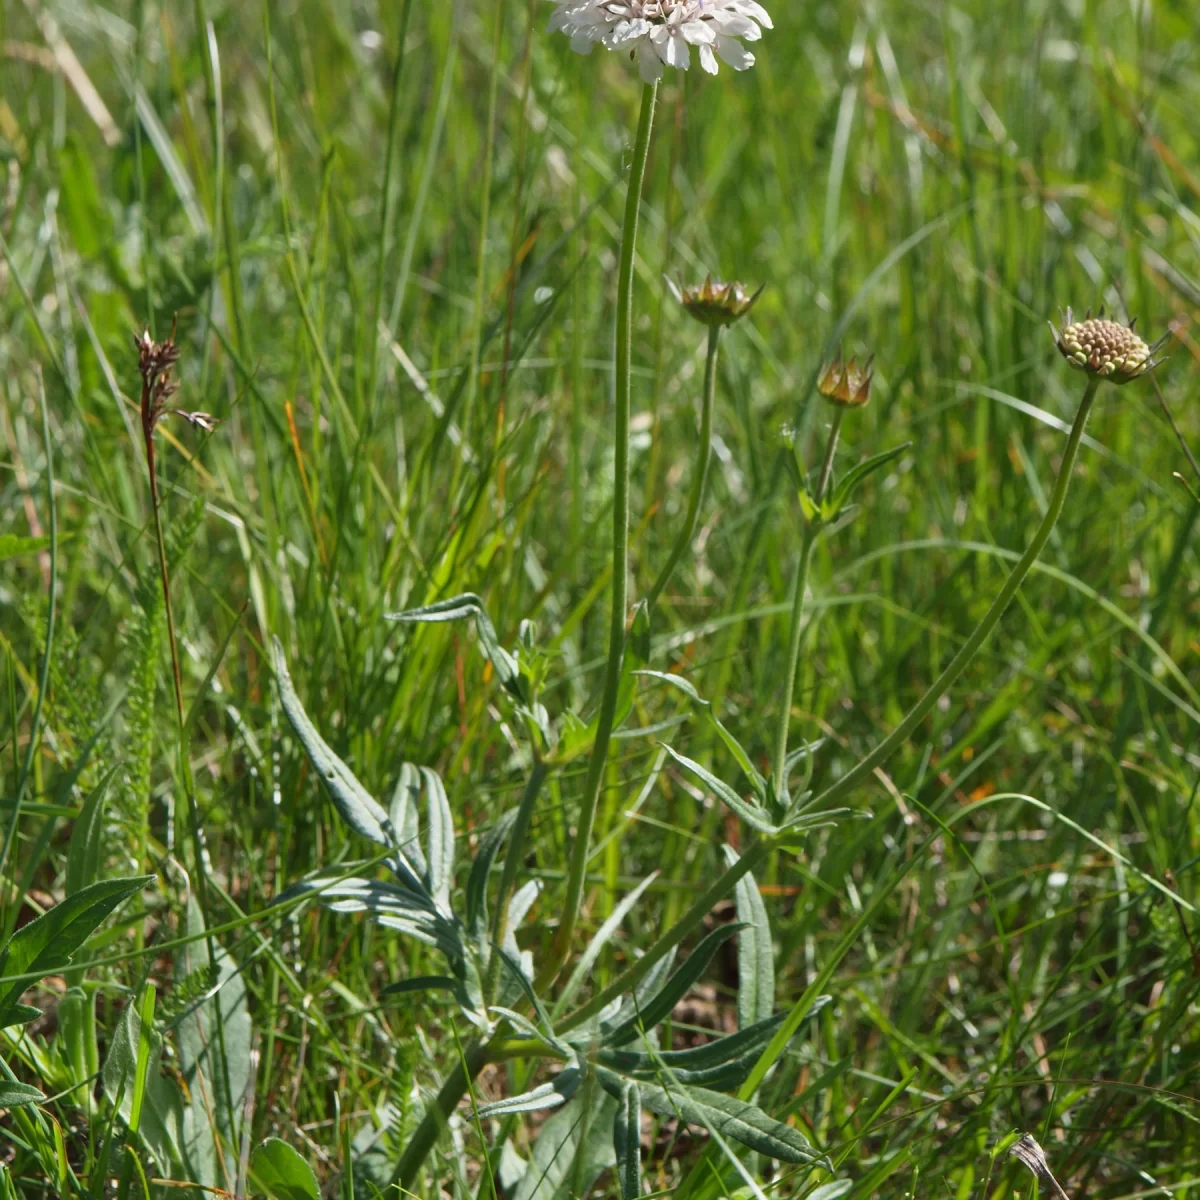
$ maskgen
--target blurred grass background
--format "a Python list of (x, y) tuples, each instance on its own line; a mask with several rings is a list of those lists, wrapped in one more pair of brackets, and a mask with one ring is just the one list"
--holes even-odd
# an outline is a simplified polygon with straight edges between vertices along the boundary
[[(556, 658), (551, 702), (580, 711), (595, 696), (605, 647), (613, 305), (623, 166), (636, 114), (637, 79), (619, 55), (579, 58), (545, 32), (544, 2), (415, 4), (398, 73), (400, 6), (311, 0), (257, 5), (8, 0), (0, 8), (0, 536), (42, 537), (48, 516), (36, 369), (46, 376), (59, 531), (59, 602), (44, 739), (0, 897), (6, 928), (61, 896), (65, 841), (84, 792), (116, 767), (106, 859), (114, 874), (163, 868), (177, 795), (174, 719), (138, 420), (134, 330), (180, 331), (180, 406), (222, 418), (211, 437), (172, 421), (160, 451), (195, 776), (227, 947), (246, 968), (260, 1050), (253, 1129), (286, 1137), (332, 1177), (351, 1138), (404, 1115), (455, 1054), (450, 1017), (435, 1004), (379, 1003), (381, 986), (420, 967), (423, 954), (364, 922), (314, 912), (282, 920), (261, 911), (291, 880), (362, 849), (347, 837), (282, 726), (263, 643), (280, 635), (310, 713), (376, 796), (386, 798), (405, 759), (442, 771), (463, 838), (480, 834), (521, 788), (523, 762), (466, 627), (396, 627), (382, 614), (467, 590), (481, 593), (506, 645), (529, 617)], [(753, 72), (673, 75), (662, 89), (639, 247), (635, 357), (634, 595), (649, 587), (681, 517), (693, 457), (704, 333), (675, 308), (661, 277), (766, 282), (762, 302), (724, 341), (713, 480), (696, 548), (659, 611), (654, 668), (684, 673), (758, 755), (769, 754), (800, 511), (781, 463), (788, 433), (814, 445), (826, 419), (810, 380), (832, 349), (877, 357), (873, 403), (846, 424), (839, 464), (911, 439), (895, 471), (866, 488), (858, 519), (820, 547), (794, 730), (829, 736), (816, 776), (829, 781), (897, 721), (979, 617), (1039, 515), (1082, 381), (1060, 361), (1044, 322), (1066, 304), (1135, 313), (1148, 340), (1174, 329), (1160, 387), (1193, 445), (1200, 304), (1200, 50), (1193, 4), (1135, 0), (845, 5), (777, 1)], [(856, 806), (874, 815), (815, 835), (807, 854), (778, 858), (764, 882), (777, 939), (780, 1003), (798, 995), (872, 899), (892, 887), (835, 973), (835, 1002), (762, 1097), (836, 1152), (857, 1196), (1026, 1190), (1030, 1177), (988, 1155), (1015, 1128), (1036, 1132), (1071, 1195), (1187, 1194), (1200, 1170), (1195, 1081), (1200, 970), (1189, 916), (1147, 885), (1145, 875), (1197, 896), (1198, 506), (1171, 473), (1199, 486), (1149, 384), (1103, 391), (1067, 510), (1040, 570), (948, 703)], [(588, 927), (654, 867), (664, 872), (622, 946), (628, 955), (710, 875), (732, 826), (687, 780), (657, 767), (653, 738), (621, 740), (599, 826)], [(12, 543), (1, 573), (5, 789), (13, 795), (45, 632), (48, 557)], [(546, 794), (528, 869), (546, 882), (538, 929), (549, 940), (580, 779), (568, 773)], [(134, 946), (166, 938), (183, 902), (167, 874), (101, 1001), (109, 1029), (131, 988), (165, 968)], [(466, 1128), (444, 1174), (456, 1196), (474, 1188), (479, 1146)], [(731, 763), (690, 724), (670, 739), (731, 778)], [(675, 1189), (691, 1152), (676, 1145), (655, 1158), (649, 1182)], [(673, 720), (673, 698), (646, 687), (636, 723)], [(1073, 827), (1122, 850), (1128, 868)]]

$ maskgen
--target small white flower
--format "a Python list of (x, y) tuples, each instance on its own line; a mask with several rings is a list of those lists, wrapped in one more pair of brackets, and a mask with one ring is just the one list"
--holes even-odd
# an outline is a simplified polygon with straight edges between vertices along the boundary
[(736, 70), (746, 70), (754, 64), (756, 58), (742, 43), (760, 40), (763, 28), (773, 28), (769, 14), (758, 0), (555, 0), (557, 7), (549, 22), (549, 31), (566, 33), (574, 50), (587, 55), (598, 44), (612, 51), (626, 51), (637, 62), (641, 76), (646, 83), (658, 82), (667, 66), (687, 70), (691, 62), (691, 48), (696, 46), (701, 68), (712, 75), (718, 72), (718, 57)]

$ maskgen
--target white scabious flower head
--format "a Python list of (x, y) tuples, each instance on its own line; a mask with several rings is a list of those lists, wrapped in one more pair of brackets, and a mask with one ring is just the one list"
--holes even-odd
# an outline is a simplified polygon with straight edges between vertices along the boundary
[(587, 55), (597, 44), (613, 51), (626, 51), (638, 64), (641, 77), (647, 84), (659, 81), (668, 67), (688, 70), (694, 45), (702, 68), (711, 75), (718, 72), (718, 57), (736, 70), (746, 70), (754, 64), (755, 57), (742, 43), (760, 40), (763, 28), (773, 28), (770, 16), (759, 0), (555, 0), (556, 9), (549, 21), (549, 31), (566, 33), (574, 50)]

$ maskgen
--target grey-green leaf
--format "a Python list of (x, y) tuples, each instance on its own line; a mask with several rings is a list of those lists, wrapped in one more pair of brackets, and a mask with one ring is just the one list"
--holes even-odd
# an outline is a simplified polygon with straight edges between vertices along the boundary
[(823, 1158), (799, 1131), (772, 1118), (755, 1105), (703, 1088), (677, 1084), (667, 1090), (654, 1084), (641, 1083), (641, 1105), (663, 1116), (676, 1116), (691, 1124), (711, 1130), (774, 1159), (799, 1164), (822, 1164)]
[(641, 1107), (640, 1090), (636, 1081), (625, 1080), (614, 1116), (613, 1133), (614, 1150), (617, 1162), (617, 1173), (623, 1200), (636, 1200), (641, 1194), (640, 1123)]
[(627, 1019), (606, 1034), (603, 1040), (606, 1046), (619, 1046), (633, 1039), (641, 1032), (648, 1032), (671, 1013), (675, 1006), (701, 977), (720, 946), (738, 931), (740, 925), (728, 924), (719, 927), (707, 935), (677, 970), (667, 980), (660, 990), (642, 1005)]
[(470, 871), (465, 891), (466, 917), (468, 927), (476, 941), (487, 937), (488, 918), (487, 887), (490, 873), (500, 850), (507, 840), (518, 815), (518, 809), (512, 809), (500, 817), (492, 827), (480, 838), (478, 850)]
[(306, 1160), (287, 1143), (277, 1138), (268, 1138), (255, 1149), (251, 1157), (250, 1172), (256, 1186), (266, 1192), (272, 1200), (320, 1200), (320, 1188), (314, 1172)]
[(547, 1110), (563, 1106), (576, 1092), (582, 1079), (582, 1070), (577, 1066), (573, 1065), (565, 1068), (551, 1081), (518, 1096), (510, 1097), (480, 1107), (477, 1114), (482, 1118), (503, 1115)]
[(18, 1082), (3, 1080), (0, 1083), (0, 1109), (7, 1109), (33, 1103), (38, 1103), (45, 1098), (42, 1092), (37, 1088)]
[(673, 759), (703, 782), (737, 815), (754, 828), (764, 833), (771, 834), (776, 833), (776, 826), (766, 811), (757, 805), (752, 805), (744, 800), (730, 787), (694, 760), (680, 754), (664, 743), (662, 743), (664, 749)]
[(389, 848), (398, 848), (396, 836), (386, 811), (366, 790), (346, 764), (335, 754), (321, 736), (307, 715), (292, 683), (282, 645), (277, 638), (273, 638), (274, 666), (282, 705), (285, 713), (342, 817), (353, 829), (376, 843)]
[(615, 1165), (612, 1134), (612, 1123), (616, 1102), (607, 1095), (587, 1096), (586, 1090), (554, 1113), (539, 1130), (528, 1166), (512, 1200), (568, 1200), (572, 1197), (586, 1195), (601, 1173)]
[[(748, 872), (737, 883), (735, 893), (737, 916), (744, 927), (738, 935), (738, 957), (739, 979), (737, 1003), (740, 1028), (746, 1028), (771, 1017), (774, 1010), (775, 979), (773, 950), (769, 918), (756, 881)], [(731, 846), (724, 846), (724, 855), (731, 866), (738, 861), (738, 854)]]
[(441, 623), (474, 616), (481, 649), (491, 663), (502, 686), (519, 699), (525, 699), (519, 669), (515, 659), (501, 647), (494, 627), (479, 596), (472, 593), (466, 593), (431, 605), (386, 615), (387, 620), (404, 623)]
[(130, 896), (153, 881), (153, 876), (99, 881), (67, 897), (63, 901), (23, 927), (12, 936), (0, 956), (4, 974), (10, 977), (31, 976), (0, 987), (0, 1028), (27, 1020), (18, 1006), (19, 997), (38, 978), (60, 971), (69, 964), (71, 957), (114, 910)]

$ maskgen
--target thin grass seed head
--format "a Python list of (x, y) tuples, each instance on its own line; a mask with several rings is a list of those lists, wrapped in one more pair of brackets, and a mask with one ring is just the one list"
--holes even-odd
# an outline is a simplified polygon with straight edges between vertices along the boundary
[(709, 275), (701, 285), (681, 286), (668, 278), (666, 281), (674, 297), (695, 320), (707, 326), (729, 326), (746, 315), (752, 308), (763, 292), (765, 284), (752, 293), (741, 282), (715, 283)]
[(774, 28), (768, 12), (755, 0), (555, 0), (556, 8), (549, 21), (549, 31), (567, 34), (576, 52), (587, 55), (598, 45), (615, 52), (627, 52), (637, 64), (644, 83), (658, 83), (668, 67), (686, 70), (690, 67), (692, 45), (696, 47), (702, 69), (715, 76), (719, 59), (740, 72), (753, 66), (756, 58), (742, 43), (760, 40), (763, 29)]
[(840, 352), (836, 358), (824, 366), (818, 379), (818, 390), (821, 395), (840, 407), (863, 407), (869, 402), (871, 385), (873, 378), (871, 367), (873, 356), (860, 366), (854, 357), (845, 363)]
[(1122, 385), (1147, 374), (1160, 364), (1153, 356), (1166, 340), (1166, 336), (1150, 346), (1133, 330), (1136, 319), (1127, 326), (1106, 318), (1102, 307), (1097, 318), (1093, 318), (1089, 309), (1083, 321), (1076, 321), (1069, 306), (1058, 329), (1051, 325), (1058, 349), (1071, 367), (1086, 372), (1090, 377), (1105, 379), (1115, 384)]

